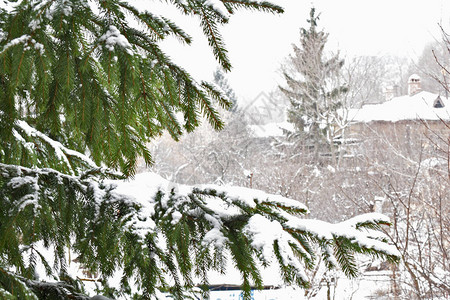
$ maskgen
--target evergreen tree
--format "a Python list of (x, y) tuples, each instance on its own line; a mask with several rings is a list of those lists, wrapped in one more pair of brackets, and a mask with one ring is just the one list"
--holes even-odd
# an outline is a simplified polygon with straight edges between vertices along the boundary
[(294, 55), (289, 57), (289, 62), (283, 72), (287, 86), (279, 88), (290, 101), (291, 105), (288, 111), (288, 118), (295, 126), (297, 134), (302, 138), (312, 141), (316, 154), (325, 146), (334, 154), (333, 143), (339, 131), (340, 117), (337, 111), (343, 105), (343, 97), (347, 92), (347, 86), (341, 83), (341, 72), (344, 62), (338, 55), (333, 55), (329, 58), (326, 57), (325, 50), (328, 34), (316, 27), (320, 15), (316, 15), (315, 8), (310, 9), (310, 17), (307, 21), (310, 25), (308, 29), (300, 28), (300, 47), (293, 45)]
[(231, 103), (231, 106), (230, 111), (234, 112), (237, 111), (238, 106), (237, 103), (237, 97), (234, 91), (230, 86), (225, 76), (225, 73), (222, 68), (219, 67), (214, 73), (214, 82), (217, 86), (221, 88), (225, 95)]
[[(255, 192), (245, 197), (249, 191), (222, 191), (216, 188), (176, 188), (158, 177), (145, 178), (137, 185), (123, 192), (124, 182), (118, 179), (134, 176), (138, 156), (151, 163), (146, 143), (166, 130), (176, 139), (185, 131), (193, 131), (204, 116), (216, 130), (224, 126), (213, 105), (231, 106), (221, 92), (207, 82), (197, 83), (181, 68), (171, 62), (157, 44), (171, 34), (190, 44), (190, 36), (167, 18), (143, 11), (125, 1), (111, 0), (92, 1), (80, 0), (3, 1), (9, 5), (0, 9), (0, 295), (4, 299), (89, 299), (80, 280), (70, 276), (69, 268), (74, 258), (86, 271), (99, 274), (98, 293), (114, 298), (153, 299), (161, 292), (171, 293), (175, 299), (187, 299), (195, 284), (194, 278), (200, 278), (205, 294), (208, 286), (207, 270), (223, 271), (227, 255), (242, 274), (245, 299), (249, 299), (251, 284), (262, 287), (258, 264), (266, 265), (273, 253), (285, 282), (308, 286), (301, 270), (312, 266), (317, 256), (323, 257), (329, 268), (341, 267), (348, 276), (356, 276), (355, 253), (364, 253), (396, 261), (397, 255), (380, 235), (374, 232), (389, 221), (382, 216), (372, 215), (342, 223), (339, 230), (329, 224), (320, 230), (309, 221), (298, 218), (307, 209), (296, 202)], [(170, 0), (184, 14), (197, 17), (215, 56), (226, 71), (231, 67), (218, 29), (239, 7), (278, 13), (283, 9), (268, 2), (247, 0)], [(274, 229), (263, 247), (258, 225), (263, 222), (273, 225)], [(109, 286), (108, 281), (118, 271), (121, 275), (121, 286)], [(312, 244), (319, 244), (322, 252), (314, 254)], [(44, 277), (38, 272), (42, 268), (46, 271)], [(155, 189), (144, 190), (151, 184)]]

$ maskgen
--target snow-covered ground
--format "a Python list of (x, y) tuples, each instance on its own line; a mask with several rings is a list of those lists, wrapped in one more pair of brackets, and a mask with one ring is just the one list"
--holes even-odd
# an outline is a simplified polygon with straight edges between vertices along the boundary
[[(335, 285), (331, 285), (330, 290), (331, 299), (340, 300), (351, 300), (389, 299), (387, 295), (391, 286), (390, 279), (390, 272), (386, 271), (376, 271), (372, 272), (368, 272), (355, 279), (350, 279), (342, 277), (337, 280)], [(308, 298), (305, 294), (305, 290), (301, 288), (297, 287), (282, 286), (276, 288), (259, 291), (256, 290), (252, 291), (252, 300), (304, 300), (308, 299), (315, 300), (320, 300), (327, 299), (327, 288), (324, 283), (318, 292), (315, 296)], [(214, 291), (210, 292), (210, 300), (243, 300), (242, 292), (239, 290), (222, 290), (220, 291)], [(87, 282), (87, 288), (93, 293), (95, 286), (93, 282)], [(174, 299), (169, 295), (165, 295), (165, 299)], [(234, 281), (234, 277), (230, 276), (229, 280)], [(382, 297), (383, 294), (386, 298)]]
[[(343, 277), (338, 279), (335, 285), (331, 285), (330, 290), (331, 299), (340, 300), (354, 300), (389, 299), (387, 295), (390, 288), (390, 272), (386, 271), (375, 271), (373, 272), (368, 272), (355, 279), (350, 279)], [(252, 300), (304, 300), (308, 299), (315, 300), (320, 300), (327, 299), (327, 288), (324, 284), (315, 296), (309, 298), (305, 295), (305, 291), (303, 288), (282, 286), (278, 288), (262, 290), (263, 291), (252, 291)], [(239, 290), (223, 290), (221, 291), (212, 291), (210, 294), (210, 300), (243, 300), (242, 292)], [(165, 299), (172, 299), (168, 294)], [(230, 280), (234, 281), (232, 277), (230, 275)], [(382, 297), (383, 295), (387, 298)]]
[[(379, 299), (380, 294), (389, 291), (390, 281), (389, 273), (383, 272), (369, 272), (356, 279), (339, 278), (336, 285), (331, 287), (331, 299), (341, 300), (352, 299), (356, 300), (373, 299)], [(297, 300), (308, 299), (305, 294), (305, 290), (300, 288), (288, 287), (280, 287), (282, 288), (260, 291), (252, 291), (252, 300)], [(239, 300), (243, 299), (240, 291), (213, 291), (210, 296), (210, 300)], [(309, 299), (319, 300), (327, 299), (327, 287), (323, 286), (315, 296)]]

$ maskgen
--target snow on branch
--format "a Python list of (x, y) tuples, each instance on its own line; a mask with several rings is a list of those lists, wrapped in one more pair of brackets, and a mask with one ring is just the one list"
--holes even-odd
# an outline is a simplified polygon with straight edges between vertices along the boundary
[(228, 19), (230, 16), (230, 14), (227, 9), (224, 5), (220, 0), (205, 0), (204, 4), (207, 6), (211, 7), (214, 11), (220, 15), (225, 19)]
[[(173, 282), (180, 289), (185, 285), (192, 285), (195, 274), (192, 266), (194, 257), (203, 257), (197, 268), (204, 274), (211, 270), (218, 270), (223, 264), (215, 261), (219, 257), (231, 257), (234, 265), (240, 270), (245, 288), (251, 289), (249, 283), (252, 279), (258, 287), (260, 284), (260, 266), (278, 265), (281, 275), (280, 282), (308, 287), (306, 271), (315, 265), (318, 256), (324, 257), (329, 268), (341, 267), (350, 276), (354, 274), (354, 253), (360, 253), (383, 257), (395, 262), (398, 253), (393, 246), (389, 245), (378, 227), (389, 222), (383, 215), (371, 214), (360, 216), (338, 224), (333, 224), (317, 220), (304, 219), (307, 208), (299, 202), (284, 197), (246, 188), (210, 185), (187, 186), (175, 184), (153, 173), (143, 173), (130, 180), (99, 180), (95, 175), (68, 175), (52, 169), (35, 169), (18, 166), (0, 164), (0, 181), (12, 190), (8, 205), (19, 207), (13, 211), (25, 223), (17, 224), (18, 228), (27, 228), (26, 207), (34, 205), (36, 220), (45, 216), (45, 208), (59, 198), (64, 203), (76, 203), (77, 210), (60, 211), (54, 214), (72, 214), (72, 220), (85, 220), (72, 226), (83, 228), (74, 229), (79, 241), (72, 248), (89, 267), (89, 259), (97, 259), (95, 252), (106, 256), (101, 259), (116, 261), (117, 267), (125, 272), (123, 280), (136, 281), (141, 288), (152, 283), (152, 288), (166, 285), (168, 281)], [(171, 275), (155, 275), (160, 279), (150, 279), (147, 275), (135, 278), (133, 274), (147, 274), (147, 259), (153, 261), (154, 265), (169, 270)], [(120, 243), (121, 253), (106, 251), (101, 241), (109, 238), (113, 240), (112, 244)], [(113, 231), (104, 229), (105, 237), (97, 238), (93, 231), (102, 226), (118, 228)], [(124, 258), (132, 252), (142, 264)], [(15, 200), (13, 195), (24, 195), (31, 194), (30, 199)], [(104, 274), (106, 280), (110, 275), (106, 270)], [(94, 249), (86, 253), (81, 249)], [(35, 244), (41, 239), (37, 234)]]
[[(302, 232), (310, 235), (320, 240), (332, 241), (339, 237), (348, 240), (352, 243), (359, 245), (360, 248), (382, 253), (387, 256), (394, 258), (400, 256), (400, 254), (395, 246), (385, 242), (387, 239), (386, 235), (372, 234), (374, 230), (361, 228), (355, 225), (353, 221), (346, 221), (336, 224), (334, 224), (318, 220), (291, 218), (286, 224), (289, 229)], [(386, 217), (379, 214), (382, 219), (375, 219), (373, 214), (368, 214), (366, 220), (364, 220), (365, 215), (359, 216), (358, 219), (358, 224), (368, 223), (379, 224), (386, 224)]]
[(121, 34), (119, 30), (114, 25), (110, 25), (109, 28), (106, 33), (99, 38), (100, 43), (101, 42), (105, 41), (105, 46), (109, 51), (113, 51), (115, 46), (116, 45), (117, 45), (127, 50), (130, 55), (132, 55), (133, 54), (131, 50), (132, 46), (131, 45), (125, 36)]
[[(243, 234), (262, 262), (274, 262), (276, 256), (281, 268), (296, 273), (297, 283), (304, 283), (308, 281), (304, 271), (317, 256), (312, 251), (311, 243), (322, 243), (326, 253), (321, 254), (328, 256), (330, 261), (335, 261), (332, 251), (333, 247), (340, 247), (336, 240), (341, 239), (347, 242), (354, 253), (364, 253), (384, 257), (395, 261), (399, 254), (395, 247), (386, 243), (387, 238), (378, 230), (380, 225), (389, 224), (389, 220), (381, 214), (367, 214), (336, 224), (315, 220), (304, 219), (302, 215), (308, 211), (306, 207), (297, 201), (277, 195), (272, 195), (256, 190), (246, 188), (209, 185), (191, 186), (177, 185), (168, 181), (153, 173), (137, 174), (134, 180), (126, 182), (114, 181), (117, 186), (115, 193), (126, 195), (142, 207), (142, 215), (132, 220), (141, 231), (140, 235), (143, 239), (146, 235), (145, 230), (152, 233), (161, 223), (161, 219), (167, 219), (172, 227), (189, 219), (207, 225), (201, 242), (203, 246), (211, 245), (219, 249), (225, 249), (231, 245), (230, 232), (237, 230)], [(161, 195), (157, 200), (150, 195)]]
[[(90, 169), (89, 173), (93, 170), (99, 170), (103, 169), (100, 167), (93, 161), (87, 156), (77, 151), (68, 148), (64, 146), (59, 142), (52, 139), (45, 134), (37, 130), (31, 126), (26, 122), (22, 120), (18, 120), (16, 124), (20, 132), (24, 134), (30, 138), (37, 138), (52, 148), (58, 160), (62, 161), (72, 175), (76, 173), (72, 166), (71, 162), (71, 158), (77, 158), (85, 167)], [(17, 140), (22, 144), (28, 149), (32, 148), (32, 143), (27, 142), (25, 138), (17, 130), (13, 130), (13, 133)], [(107, 171), (112, 174), (112, 171)], [(118, 176), (120, 174), (115, 174)]]

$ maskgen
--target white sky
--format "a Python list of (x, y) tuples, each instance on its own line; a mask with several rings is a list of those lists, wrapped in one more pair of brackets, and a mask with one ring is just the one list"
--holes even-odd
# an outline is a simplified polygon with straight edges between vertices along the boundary
[[(329, 47), (349, 56), (356, 55), (375, 55), (392, 54), (413, 58), (420, 54), (424, 45), (441, 37), (438, 23), (442, 23), (445, 29), (450, 27), (450, 0), (379, 0), (375, 1), (361, 0), (316, 0), (312, 1), (294, 0), (271, 0), (285, 8), (285, 13), (280, 15), (244, 11), (232, 16), (229, 23), (221, 29), (229, 52), (229, 56), (234, 68), (228, 75), (228, 80), (238, 95), (247, 101), (251, 100), (262, 91), (269, 92), (282, 82), (279, 70), (281, 64), (291, 51), (291, 43), (298, 43), (300, 27), (308, 27), (306, 20), (309, 16), (310, 8), (313, 4), (321, 15), (319, 26), (329, 33)], [(190, 46), (184, 46), (174, 39), (166, 41), (162, 44), (163, 49), (171, 56), (173, 60), (199, 79), (211, 80), (217, 65), (195, 19), (176, 16), (175, 21), (193, 37), (195, 42)], [(162, 15), (174, 16), (167, 7), (159, 8)], [(156, 7), (152, 4), (150, 10), (154, 11)]]

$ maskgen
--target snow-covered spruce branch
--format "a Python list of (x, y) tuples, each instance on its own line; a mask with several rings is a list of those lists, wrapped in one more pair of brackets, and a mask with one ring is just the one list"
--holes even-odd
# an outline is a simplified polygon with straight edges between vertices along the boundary
[[(77, 151), (70, 149), (29, 125), (28, 123), (22, 120), (18, 120), (15, 125), (13, 132), (15, 139), (23, 148), (22, 149), (32, 156), (36, 156), (35, 160), (37, 167), (40, 165), (49, 165), (49, 161), (54, 161), (62, 163), (63, 167), (53, 168), (42, 168), (47, 173), (52, 172), (57, 173), (61, 176), (66, 177), (70, 175), (56, 171), (60, 169), (72, 175), (79, 175), (80, 180), (94, 175), (98, 175), (102, 177), (117, 178), (124, 178), (124, 175), (116, 171), (99, 166), (86, 155)], [(28, 174), (32, 169), (28, 169)], [(23, 167), (17, 166), (19, 169)], [(27, 171), (27, 168), (22, 169)]]
[[(65, 167), (71, 174), (75, 173), (69, 159), (70, 156), (78, 158), (86, 166), (93, 168), (97, 168), (96, 164), (88, 157), (80, 153), (67, 148), (60, 143), (52, 139), (43, 133), (30, 126), (28, 123), (22, 120), (18, 120), (16, 123), (16, 129), (13, 129), (13, 133), (16, 140), (22, 145), (24, 150), (36, 155), (37, 153), (42, 154), (38, 156), (44, 156), (52, 157), (56, 156), (57, 160), (61, 161)], [(47, 148), (51, 148), (54, 153), (49, 153)]]
[(22, 120), (18, 120), (16, 124), (27, 136), (31, 138), (36, 137), (43, 141), (49, 145), (53, 148), (58, 159), (64, 160), (64, 161), (70, 168), (70, 165), (68, 157), (75, 157), (82, 161), (87, 167), (94, 168), (99, 168), (90, 158), (83, 154), (65, 147), (59, 142), (52, 139), (46, 135), (32, 127), (26, 122)]
[[(207, 273), (212, 270), (225, 271), (224, 257), (231, 257), (234, 265), (242, 273), (244, 293), (249, 296), (251, 285), (262, 287), (260, 267), (278, 263), (284, 282), (308, 287), (305, 269), (313, 267), (318, 254), (331, 262), (328, 266), (351, 270), (346, 274), (355, 276), (353, 254), (360, 253), (384, 257), (395, 262), (397, 253), (376, 228), (389, 222), (383, 215), (371, 214), (337, 224), (304, 219), (300, 216), (308, 210), (297, 201), (245, 188), (216, 186), (212, 185), (193, 187), (173, 184), (152, 173), (140, 174), (130, 181), (108, 180), (99, 182), (89, 178), (84, 179), (47, 169), (33, 169), (1, 164), (2, 199), (6, 200), (6, 211), (12, 214), (10, 228), (2, 227), (2, 233), (10, 230), (16, 239), (1, 250), (17, 254), (10, 258), (18, 269), (36, 269), (36, 262), (26, 262), (34, 246), (44, 240), (45, 247), (54, 248), (59, 261), (53, 275), (65, 270), (67, 250), (78, 257), (78, 262), (87, 270), (99, 273), (100, 278), (107, 281), (115, 272), (122, 272), (122, 282), (117, 296), (129, 295), (129, 282), (137, 282), (132, 292), (149, 296), (159, 291), (170, 291), (177, 299), (182, 299), (185, 289), (199, 283), (208, 286)], [(27, 193), (33, 194), (33, 207), (31, 211), (17, 198)], [(323, 245), (324, 253), (313, 253), (314, 244)], [(6, 238), (11, 238), (11, 233), (2, 235), (3, 244)], [(20, 254), (20, 247), (31, 249)], [(51, 274), (40, 274), (43, 279)]]
[[(30, 168), (14, 165), (0, 164), (0, 198), (2, 205), (0, 211), (3, 221), (0, 225), (0, 266), (5, 270), (3, 279), (0, 279), (0, 291), (4, 296), (10, 294), (21, 299), (51, 299), (59, 289), (64, 289), (66, 284), (72, 286), (74, 293), (81, 293), (70, 281), (62, 285), (42, 283), (37, 283), (38, 278), (52, 281), (64, 278), (69, 264), (70, 250), (86, 259), (93, 260), (95, 256), (102, 261), (114, 259), (114, 255), (98, 253), (105, 250), (104, 239), (107, 234), (117, 239), (117, 235), (106, 230), (112, 226), (119, 227), (126, 217), (137, 211), (139, 207), (124, 203), (124, 199), (112, 197), (110, 191), (115, 188), (99, 181), (99, 177), (106, 176), (105, 174), (99, 175), (100, 169), (93, 169), (79, 176), (68, 175), (49, 168)], [(45, 286), (42, 292), (38, 290)]]
[[(74, 157), (89, 166), (90, 162), (67, 151), (59, 145), (46, 141), (46, 136), (82, 153), (89, 151), (89, 157), (98, 164), (103, 163), (128, 175), (134, 175), (136, 162), (141, 157), (149, 165), (152, 161), (146, 145), (149, 141), (167, 131), (171, 132), (174, 139), (178, 139), (185, 130), (189, 132), (198, 127), (204, 116), (216, 130), (224, 127), (215, 105), (228, 106), (226, 99), (210, 84), (196, 81), (181, 67), (173, 63), (157, 43), (172, 35), (189, 45), (191, 37), (172, 20), (156, 14), (151, 7), (115, 0), (108, 5), (100, 1), (72, 0), (45, 0), (41, 1), (6, 1), (0, 8), (3, 17), (0, 31), (0, 57), (4, 65), (1, 71), (3, 90), (10, 91), (2, 96), (0, 137), (0, 152), (3, 163), (19, 165), (54, 168), (66, 173), (77, 174), (77, 166), (71, 165)], [(219, 29), (229, 19), (221, 13), (231, 16), (240, 8), (276, 13), (284, 12), (282, 8), (268, 2), (242, 0), (224, 1), (185, 0), (181, 1), (168, 1), (167, 5), (197, 19), (216, 59), (226, 70), (231, 68), (226, 47)], [(30, 149), (18, 149), (13, 138), (22, 139)], [(47, 154), (36, 144), (30, 139), (50, 145)], [(61, 160), (56, 163), (51, 160), (53, 154)], [(184, 121), (176, 117), (176, 113), (183, 115)], [(23, 119), (36, 128), (28, 128)], [(35, 129), (45, 134), (41, 136)]]
[(41, 299), (38, 295), (46, 295), (47, 299), (65, 299), (88, 300), (92, 298), (75, 291), (73, 286), (64, 281), (56, 282), (45, 282), (38, 280), (32, 280), (28, 279), (6, 270), (0, 266), (0, 282), (7, 283), (14, 288), (14, 292), (11, 293), (0, 287), (0, 295), (1, 299), (30, 299), (37, 300)]
[[(244, 266), (240, 271), (243, 277), (243, 288), (252, 278), (257, 287), (260, 276), (257, 266), (259, 262), (265, 265), (272, 263), (278, 263), (286, 283), (293, 283), (303, 286), (308, 286), (307, 278), (304, 274), (304, 270), (313, 266), (316, 258), (320, 255), (333, 262), (328, 265), (342, 268), (350, 276), (357, 275), (353, 268), (356, 264), (352, 254), (361, 253), (384, 258), (396, 262), (399, 254), (394, 246), (387, 244), (387, 237), (377, 230), (383, 225), (389, 225), (389, 220), (381, 214), (369, 214), (360, 216), (338, 224), (332, 224), (316, 220), (302, 219), (300, 215), (308, 210), (296, 201), (258, 191), (245, 188), (216, 186), (211, 185), (192, 187), (174, 184), (164, 180), (155, 174), (139, 174), (134, 181), (119, 184), (116, 192), (131, 195), (146, 211), (151, 213), (152, 225), (148, 230), (156, 228), (164, 233), (167, 243), (176, 248), (173, 253), (189, 253), (188, 247), (193, 247), (190, 253), (217, 251), (229, 251), (236, 266)], [(194, 235), (189, 243), (193, 243), (185, 249), (179, 244), (180, 235)], [(313, 244), (326, 245), (324, 253), (313, 253)], [(235, 251), (236, 247), (240, 249), (247, 262), (243, 265)], [(192, 229), (181, 234), (182, 228)], [(152, 201), (149, 195), (159, 195)], [(242, 239), (246, 244), (238, 245)], [(145, 233), (141, 231), (141, 236), (146, 237)], [(137, 224), (141, 230), (145, 227)]]

